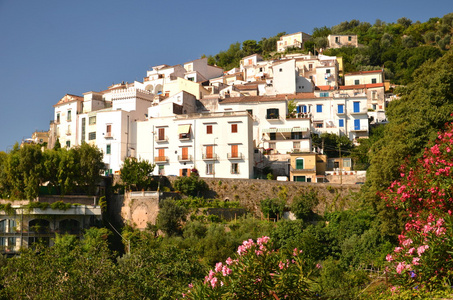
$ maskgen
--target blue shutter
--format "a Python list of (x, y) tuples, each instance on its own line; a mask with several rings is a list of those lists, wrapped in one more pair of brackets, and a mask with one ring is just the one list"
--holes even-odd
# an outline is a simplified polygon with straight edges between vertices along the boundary
[(297, 106), (296, 111), (298, 112), (296, 113), (301, 113), (301, 106)]
[(339, 119), (339, 127), (344, 127), (344, 119)]
[(307, 113), (307, 106), (305, 105), (302, 106), (302, 111), (303, 113)]
[(322, 113), (322, 105), (318, 104), (317, 104), (316, 108), (317, 106), (317, 113)]
[(338, 104), (338, 113), (343, 114), (344, 112), (344, 105), (342, 104)]
[(356, 130), (360, 130), (360, 119), (355, 119), (354, 122), (354, 129)]
[(356, 113), (360, 112), (360, 102), (354, 102), (353, 105), (354, 105), (353, 108), (354, 113)]

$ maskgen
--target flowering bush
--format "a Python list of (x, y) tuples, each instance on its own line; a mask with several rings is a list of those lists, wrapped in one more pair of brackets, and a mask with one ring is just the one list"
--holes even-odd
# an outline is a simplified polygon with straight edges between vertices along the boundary
[(204, 281), (190, 286), (188, 292), (182, 295), (188, 299), (298, 299), (315, 297), (312, 290), (313, 276), (321, 266), (302, 259), (301, 250), (295, 249), (290, 253), (273, 251), (270, 246), (269, 237), (265, 236), (257, 239), (256, 244), (251, 238), (238, 247), (236, 259), (228, 258), (224, 263), (220, 262), (216, 264), (214, 270), (210, 270)]
[(393, 182), (386, 192), (381, 195), (388, 205), (398, 210), (403, 210), (406, 219), (405, 230), (399, 237), (399, 246), (394, 249), (393, 253), (387, 255), (386, 259), (389, 263), (388, 271), (391, 282), (395, 285), (392, 289), (396, 291), (398, 287), (429, 290), (438, 289), (443, 286), (450, 288), (453, 284), (453, 243), (452, 239), (453, 233), (452, 219), (453, 203), (453, 126), (449, 125), (445, 132), (439, 134), (433, 146), (424, 150), (423, 157), (419, 159), (416, 166), (412, 168), (405, 166), (401, 167), (401, 179)]

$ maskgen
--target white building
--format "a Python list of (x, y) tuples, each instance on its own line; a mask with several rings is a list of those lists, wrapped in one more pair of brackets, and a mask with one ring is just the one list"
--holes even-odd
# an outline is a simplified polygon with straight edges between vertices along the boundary
[(299, 32), (291, 34), (282, 36), (281, 36), (279, 41), (277, 41), (277, 51), (279, 52), (283, 52), (288, 48), (303, 48), (304, 44), (307, 40), (311, 39), (311, 36), (303, 32)]
[(78, 114), (82, 112), (83, 102), (83, 97), (74, 95), (66, 94), (58, 103), (54, 105), (54, 120), (51, 124), (50, 131), (50, 142), (53, 144), (48, 146), (52, 148), (57, 138), (58, 139), (62, 147), (70, 147), (78, 145), (78, 133), (77, 129), (78, 125)]

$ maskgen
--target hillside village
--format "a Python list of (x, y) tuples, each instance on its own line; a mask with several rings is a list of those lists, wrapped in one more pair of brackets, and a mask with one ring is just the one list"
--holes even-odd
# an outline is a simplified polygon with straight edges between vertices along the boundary
[[(239, 69), (225, 70), (215, 66), (208, 65), (207, 58), (202, 58), (179, 65), (158, 65), (147, 71), (143, 81), (127, 82), (112, 85), (102, 91), (88, 91), (81, 96), (66, 94), (54, 106), (54, 119), (50, 123), (50, 130), (45, 138), (52, 149), (57, 141), (63, 146), (70, 148), (86, 142), (103, 150), (107, 174), (118, 174), (125, 157), (133, 157), (156, 164), (155, 175), (176, 176), (188, 176), (192, 169), (197, 169), (202, 178), (264, 178), (270, 170), (276, 176), (284, 176), (291, 181), (314, 182), (336, 181), (335, 176), (353, 174), (351, 158), (327, 158), (321, 149), (312, 145), (311, 134), (333, 133), (340, 136), (346, 136), (357, 145), (359, 139), (368, 137), (370, 123), (386, 122), (385, 111), (387, 99), (385, 93), (383, 70), (359, 72), (344, 74), (342, 58), (316, 54), (285, 54), (286, 48), (302, 48), (309, 35), (300, 32), (294, 34), (282, 36), (276, 46), (281, 55), (279, 59), (265, 60), (258, 54), (249, 55), (241, 60)], [(328, 36), (329, 43), (332, 48), (343, 46), (358, 47), (356, 35)]]

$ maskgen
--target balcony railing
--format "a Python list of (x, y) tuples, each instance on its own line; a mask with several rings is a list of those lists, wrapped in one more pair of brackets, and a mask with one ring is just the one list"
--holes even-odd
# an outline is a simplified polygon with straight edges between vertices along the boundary
[(66, 131), (66, 135), (69, 136), (71, 135), (71, 131)]
[(238, 159), (244, 159), (243, 154), (241, 153), (228, 153), (227, 156), (227, 158), (231, 160)]
[(182, 140), (190, 140), (191, 136), (190, 137), (190, 133), (181, 133), (183, 134), (179, 134), (179, 139)]
[(355, 131), (357, 132), (362, 131), (366, 131), (364, 132), (368, 131), (368, 126), (354, 126), (352, 130), (350, 131)]
[(315, 167), (306, 169), (307, 168), (301, 169), (296, 168), (292, 166), (290, 167), (290, 171), (294, 173), (301, 172), (315, 172), (316, 170), (316, 168)]
[(157, 163), (164, 163), (168, 162), (168, 157), (166, 156), (159, 156), (155, 157), (154, 161)]
[(266, 115), (266, 120), (270, 121), (268, 122), (276, 121), (280, 121), (282, 120), (280, 116), (279, 115), (275, 115), (271, 114), (270, 115)]
[(202, 159), (205, 160), (217, 160), (218, 157), (217, 154), (211, 154), (203, 153), (202, 155)]
[(106, 132), (104, 136), (104, 138), (113, 138), (113, 134), (110, 132)]
[(158, 142), (168, 142), (168, 137), (166, 136), (155, 136), (155, 141)]
[(367, 114), (368, 110), (367, 108), (363, 108), (358, 110), (354, 110), (350, 113), (353, 115), (363, 114)]
[(192, 155), (178, 155), (178, 161), (193, 161)]

